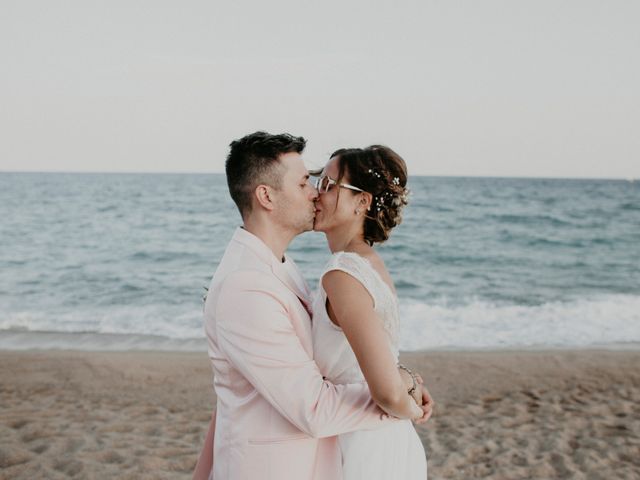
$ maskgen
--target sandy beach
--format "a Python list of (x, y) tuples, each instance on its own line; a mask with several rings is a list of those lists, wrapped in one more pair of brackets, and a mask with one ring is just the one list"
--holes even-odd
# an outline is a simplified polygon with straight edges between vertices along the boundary
[[(403, 362), (421, 372), (436, 402), (435, 417), (418, 430), (429, 458), (429, 479), (568, 479), (640, 479), (640, 352), (585, 350), (536, 352), (448, 352), (403, 354)], [(83, 479), (189, 479), (205, 432), (214, 400), (209, 363), (205, 353), (138, 352), (110, 353), (46, 351), (38, 352), (0, 352), (0, 479), (74, 478)]]

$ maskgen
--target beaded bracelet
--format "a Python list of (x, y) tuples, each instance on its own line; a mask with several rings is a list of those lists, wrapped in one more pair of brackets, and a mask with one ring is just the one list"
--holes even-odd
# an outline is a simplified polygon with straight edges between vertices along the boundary
[(408, 390), (408, 395), (413, 395), (413, 394), (417, 388), (417, 382), (416, 375), (407, 367), (400, 363), (398, 363), (398, 368), (399, 368), (407, 372), (411, 377), (413, 382), (413, 386)]

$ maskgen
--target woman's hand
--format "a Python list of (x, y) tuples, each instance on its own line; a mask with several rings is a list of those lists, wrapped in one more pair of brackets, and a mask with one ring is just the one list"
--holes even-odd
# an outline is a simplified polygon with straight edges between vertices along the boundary
[(420, 385), (418, 389), (421, 395), (421, 408), (423, 412), (423, 416), (419, 419), (414, 421), (414, 423), (419, 424), (426, 423), (428, 419), (432, 416), (433, 412), (433, 408), (435, 404), (429, 392), (424, 386), (421, 377), (420, 379)]
[(420, 374), (413, 373), (413, 376), (404, 369), (400, 368), (398, 370), (408, 392), (414, 385), (413, 377), (415, 377), (417, 387), (411, 395), (417, 406), (419, 406), (422, 412), (421, 418), (414, 418), (414, 422), (417, 424), (424, 424), (432, 416), (434, 403), (430, 394), (424, 385), (423, 379)]

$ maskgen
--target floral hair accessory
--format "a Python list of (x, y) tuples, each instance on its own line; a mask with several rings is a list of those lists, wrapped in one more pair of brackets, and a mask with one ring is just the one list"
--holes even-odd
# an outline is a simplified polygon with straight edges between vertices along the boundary
[[(395, 193), (389, 190), (386, 190), (374, 196), (374, 201), (377, 212), (390, 207), (399, 207), (407, 203), (407, 198), (409, 190), (403, 187), (401, 193)], [(376, 170), (372, 169), (368, 169), (368, 173), (377, 178), (382, 180), (383, 176)], [(400, 177), (394, 177), (391, 181), (392, 185), (397, 187), (400, 186)]]
[(404, 204), (408, 203), (408, 196), (409, 196), (411, 192), (407, 189), (405, 188), (402, 193), (397, 196), (393, 198), (392, 202), (394, 206), (400, 206)]
[(407, 203), (407, 198), (409, 193), (409, 189), (403, 189), (402, 193), (396, 195), (390, 191), (385, 191), (376, 196), (375, 197), (375, 201), (376, 211), (379, 212), (384, 208), (391, 206), (399, 207)]

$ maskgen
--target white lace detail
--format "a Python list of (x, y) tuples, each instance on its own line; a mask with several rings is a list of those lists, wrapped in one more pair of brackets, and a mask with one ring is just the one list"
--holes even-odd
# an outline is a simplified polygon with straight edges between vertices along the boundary
[(356, 253), (350, 252), (336, 252), (330, 259), (320, 279), (320, 290), (322, 291), (321, 281), (324, 274), (333, 270), (339, 270), (349, 274), (361, 283), (372, 297), (375, 311), (383, 322), (383, 326), (389, 337), (391, 348), (395, 355), (399, 355), (399, 318), (397, 300), (390, 288), (384, 281), (368, 260)]

